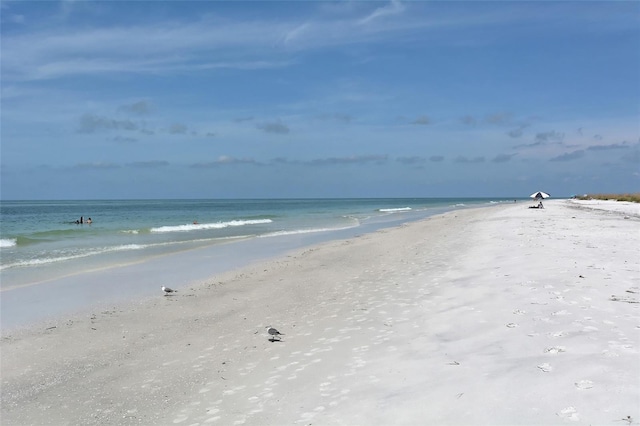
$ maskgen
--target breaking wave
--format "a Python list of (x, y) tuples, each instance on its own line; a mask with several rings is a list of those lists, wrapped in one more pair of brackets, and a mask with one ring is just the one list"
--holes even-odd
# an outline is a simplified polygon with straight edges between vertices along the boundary
[(272, 223), (272, 219), (255, 219), (253, 220), (234, 220), (225, 222), (205, 223), (201, 224), (197, 223), (171, 226), (163, 226), (150, 229), (150, 232), (155, 233), (178, 232), (185, 232), (201, 230), (216, 229), (220, 229), (230, 227)]

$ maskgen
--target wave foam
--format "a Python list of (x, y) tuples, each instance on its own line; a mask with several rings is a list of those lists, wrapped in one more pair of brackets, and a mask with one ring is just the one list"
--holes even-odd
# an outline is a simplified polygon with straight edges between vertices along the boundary
[(316, 233), (336, 231), (348, 229), (355, 227), (356, 226), (344, 226), (346, 227), (334, 228), (316, 228), (281, 231), (272, 232), (267, 234), (259, 235), (259, 238), (271, 237), (282, 236), (303, 234)]
[(403, 207), (401, 208), (381, 208), (377, 210), (380, 212), (394, 212), (409, 211), (413, 209), (409, 207)]
[(15, 247), (17, 244), (17, 239), (13, 238), (14, 239), (0, 239), (0, 248), (2, 248)]
[(235, 226), (241, 226), (248, 225), (272, 223), (272, 219), (257, 219), (253, 220), (235, 220), (224, 222), (197, 224), (190, 224), (171, 226), (164, 226), (155, 228), (151, 228), (150, 232), (160, 233), (167, 232), (185, 232), (198, 230), (219, 229)]
[(35, 266), (49, 264), (83, 258), (99, 254), (111, 252), (131, 250), (139, 250), (148, 247), (147, 245), (133, 244), (127, 244), (125, 245), (121, 245), (88, 251), (84, 253), (74, 254), (64, 256), (52, 257), (47, 257), (22, 261), (11, 264), (0, 266), (0, 270), (16, 267)]

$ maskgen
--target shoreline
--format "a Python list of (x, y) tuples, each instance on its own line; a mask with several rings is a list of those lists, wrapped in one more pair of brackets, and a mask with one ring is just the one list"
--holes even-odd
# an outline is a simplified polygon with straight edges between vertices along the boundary
[[(30, 331), (2, 337), (2, 418), (13, 424), (381, 424), (603, 424), (638, 423), (640, 331), (638, 293), (640, 270), (637, 226), (640, 216), (586, 210), (564, 200), (545, 202), (545, 210), (527, 210), (525, 203), (454, 211), (396, 227), (335, 241), (325, 242), (216, 276), (202, 285), (180, 289), (176, 296), (161, 296), (134, 303), (129, 308), (101, 311), (57, 325), (55, 329)], [(273, 326), (285, 334), (280, 342), (269, 342), (266, 327)]]
[[(303, 233), (268, 237), (260, 236), (228, 241), (140, 259), (133, 259), (119, 264), (105, 265), (81, 272), (74, 272), (32, 283), (0, 289), (1, 298), (0, 321), (2, 334), (47, 323), (52, 326), (57, 322), (98, 309), (113, 309), (160, 294), (159, 288), (163, 285), (178, 289), (198, 285), (218, 275), (245, 267), (255, 263), (277, 258), (302, 249), (327, 242), (350, 238), (407, 223), (419, 221), (446, 211), (461, 210), (453, 207), (437, 207), (430, 209), (376, 221), (355, 227), (315, 233)], [(13, 271), (2, 272), (3, 281), (10, 277)], [(487, 204), (475, 208), (488, 208), (494, 205)]]

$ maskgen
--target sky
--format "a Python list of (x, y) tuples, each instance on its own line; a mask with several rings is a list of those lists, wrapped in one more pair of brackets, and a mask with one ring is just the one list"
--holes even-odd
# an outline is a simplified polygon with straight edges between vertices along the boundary
[(7, 200), (74, 199), (397, 197), (525, 197), (539, 189), (559, 198), (586, 193), (640, 192), (640, 2), (520, 1), (483, 2), (401, 1), (262, 1), (1, 1), (1, 99), (0, 198)]

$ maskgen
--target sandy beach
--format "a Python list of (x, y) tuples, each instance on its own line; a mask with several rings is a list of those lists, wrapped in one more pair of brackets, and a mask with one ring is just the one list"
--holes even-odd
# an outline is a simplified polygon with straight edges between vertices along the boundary
[[(320, 244), (282, 257), (216, 276), (203, 285), (181, 289), (173, 295), (157, 297), (43, 324), (22, 332), (3, 333), (1, 345), (2, 425), (289, 425), (550, 425), (557, 424), (624, 425), (640, 424), (640, 205), (600, 201), (546, 200), (544, 209), (527, 209), (528, 202), (451, 212), (421, 221), (348, 239)], [(275, 326), (284, 335), (272, 342), (266, 327)]]

